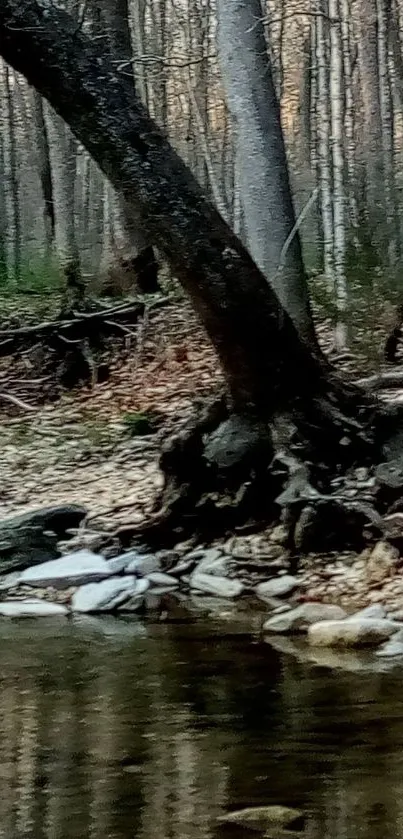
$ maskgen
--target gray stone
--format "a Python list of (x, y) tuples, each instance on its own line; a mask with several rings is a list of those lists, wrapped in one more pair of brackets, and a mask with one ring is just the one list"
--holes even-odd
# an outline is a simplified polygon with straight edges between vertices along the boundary
[(73, 585), (78, 585), (105, 579), (113, 574), (113, 570), (104, 558), (87, 550), (82, 550), (48, 562), (37, 565), (27, 569), (20, 574), (19, 583), (37, 587), (49, 586), (66, 587)]
[(174, 577), (168, 574), (157, 571), (147, 575), (147, 578), (152, 588), (159, 588), (163, 587), (165, 589), (179, 586), (178, 580)]
[(189, 556), (185, 556), (174, 566), (169, 570), (170, 575), (180, 577), (184, 575), (193, 569), (196, 563), (195, 559)]
[[(199, 562), (197, 566), (197, 573), (201, 573), (216, 576), (226, 576), (229, 566), (229, 558), (221, 555), (214, 557), (212, 555), (219, 553), (216, 550), (206, 551), (206, 554)], [(211, 556), (208, 556), (209, 553)]]
[(324, 620), (341, 620), (346, 617), (345, 611), (340, 607), (336, 605), (311, 602), (299, 605), (299, 606), (284, 613), (273, 616), (264, 624), (264, 631), (277, 634), (282, 633), (302, 632), (307, 630), (309, 626)]
[(357, 612), (352, 615), (348, 616), (348, 620), (364, 619), (368, 619), (383, 620), (387, 618), (387, 614), (386, 610), (382, 604), (377, 603), (368, 606)]
[(121, 554), (117, 556), (107, 559), (108, 567), (112, 569), (112, 574), (119, 574), (125, 571), (129, 565), (132, 560), (132, 552), (129, 554)]
[(218, 821), (222, 823), (229, 823), (236, 824), (249, 829), (261, 832), (270, 831), (283, 828), (296, 829), (302, 829), (304, 822), (304, 814), (300, 811), (296, 809), (279, 805), (269, 805), (271, 806), (251, 807), (229, 813), (219, 817)]
[(190, 578), (190, 585), (193, 590), (197, 590), (201, 592), (226, 598), (231, 598), (239, 596), (242, 592), (244, 588), (243, 584), (238, 580), (234, 580), (209, 574), (201, 573), (197, 569)]
[(62, 604), (53, 603), (38, 599), (33, 598), (20, 601), (16, 600), (0, 602), (0, 615), (5, 617), (18, 618), (43, 617), (66, 617), (69, 613), (68, 609)]
[(356, 619), (351, 618), (347, 620), (329, 620), (316, 623), (310, 626), (308, 630), (308, 640), (312, 645), (324, 647), (333, 646), (343, 648), (365, 647), (376, 646), (387, 640), (401, 628), (401, 624), (393, 621), (364, 618)]
[(140, 554), (132, 550), (131, 555), (131, 559), (125, 569), (125, 573), (130, 574), (134, 574), (141, 577), (147, 576), (151, 573), (158, 572), (161, 568), (161, 562), (157, 556), (150, 554)]
[(403, 657), (403, 630), (400, 630), (391, 637), (381, 648), (381, 649), (377, 651), (376, 655), (380, 657), (392, 658), (393, 657)]
[(277, 597), (285, 596), (289, 594), (298, 586), (298, 582), (297, 578), (290, 575), (283, 575), (260, 583), (256, 586), (255, 590), (258, 596)]
[(101, 582), (88, 584), (80, 587), (74, 594), (72, 598), (72, 611), (85, 613), (92, 612), (111, 611), (119, 606), (126, 600), (136, 597), (141, 598), (145, 593), (149, 586), (148, 580), (139, 579), (133, 576), (126, 576), (122, 577), (112, 577)]

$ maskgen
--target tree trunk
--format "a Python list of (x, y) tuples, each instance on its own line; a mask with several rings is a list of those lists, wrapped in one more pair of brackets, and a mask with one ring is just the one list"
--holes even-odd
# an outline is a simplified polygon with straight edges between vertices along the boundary
[(383, 248), (388, 246), (385, 237), (385, 222), (386, 216), (382, 129), (379, 75), (378, 36), (377, 25), (377, 5), (376, 0), (358, 0), (357, 9), (359, 26), (358, 51), (363, 109), (363, 150), (366, 175), (366, 208), (371, 240), (378, 252), (378, 257), (382, 257)]
[(359, 248), (358, 231), (359, 222), (358, 217), (357, 194), (356, 159), (355, 126), (354, 120), (355, 104), (353, 94), (353, 80), (351, 50), (351, 9), (349, 0), (341, 0), (340, 7), (344, 84), (345, 106), (344, 118), (345, 138), (345, 151), (347, 175), (347, 192), (349, 207), (349, 220), (353, 230), (353, 243), (355, 247)]
[(299, 236), (295, 231), (295, 216), (291, 196), (285, 150), (281, 128), (279, 107), (274, 87), (265, 37), (260, 0), (218, 0), (219, 25), (218, 30), (219, 55), (224, 85), (234, 126), (237, 162), (240, 168), (239, 176), (245, 220), (246, 236), (249, 249), (257, 265), (272, 285), (282, 305), (290, 315), (301, 336), (314, 344), (315, 340), (306, 282), (304, 274)]
[[(127, 214), (127, 207), (117, 192), (113, 190), (109, 196), (110, 220), (115, 247), (111, 257), (111, 263), (108, 267), (104, 266), (107, 290), (112, 290), (112, 277), (116, 278), (116, 291), (127, 286), (132, 287), (143, 293), (153, 293), (159, 290), (158, 275), (158, 266), (150, 240), (139, 216), (135, 219)], [(107, 34), (110, 56), (117, 65), (118, 72), (124, 74), (135, 87), (132, 63), (133, 53), (130, 33), (128, 0), (99, 0), (97, 7), (104, 30)]]
[(344, 98), (345, 100), (340, 17), (340, 5), (339, 0), (329, 0), (330, 32), (330, 90), (332, 151), (333, 173), (333, 234), (334, 274), (337, 317), (335, 333), (335, 346), (339, 351), (345, 348), (347, 341), (347, 326), (346, 322), (347, 308), (346, 251), (345, 194), (344, 172), (345, 168), (344, 147)]
[(39, 174), (43, 197), (44, 207), (44, 222), (46, 249), (46, 254), (49, 259), (51, 253), (55, 236), (55, 214), (53, 196), (53, 190), (48, 135), (45, 121), (42, 97), (34, 88), (31, 96), (33, 117), (35, 129), (36, 144)]
[(17, 135), (15, 105), (13, 91), (14, 75), (10, 67), (6, 66), (4, 72), (5, 89), (7, 108), (4, 155), (5, 159), (5, 168), (9, 175), (9, 186), (6, 194), (8, 199), (8, 228), (7, 232), (8, 246), (8, 270), (11, 275), (14, 286), (18, 288), (21, 276), (21, 223), (18, 166)]
[[(207, 202), (199, 185), (140, 104), (134, 99), (131, 84), (115, 74), (98, 41), (90, 41), (67, 14), (51, 5), (45, 7), (36, 0), (3, 0), (0, 9), (0, 51), (54, 106), (130, 206), (134, 204), (151, 235), (192, 300), (215, 347), (226, 377), (229, 394), (188, 434), (183, 435), (164, 450), (161, 465), (167, 476), (165, 499), (169, 502), (172, 522), (198, 515), (200, 493), (222, 486), (221, 475), (236, 492), (241, 491), (244, 514), (257, 509), (268, 515), (268, 494), (272, 502), (280, 487), (269, 469), (274, 449), (267, 423), (279, 415), (291, 417), (290, 423), (312, 447), (311, 451), (334, 464), (354, 460), (358, 451), (374, 452), (373, 424), (364, 430), (360, 420), (369, 421), (368, 400), (361, 393), (336, 381), (317, 349), (312, 352), (300, 336), (263, 275), (214, 207)], [(219, 514), (219, 506), (209, 497), (202, 509)], [(286, 424), (282, 420), (276, 436), (287, 438)]]
[(331, 152), (330, 144), (331, 134), (330, 101), (328, 47), (325, 28), (325, 20), (326, 6), (323, 0), (318, 0), (317, 7), (317, 16), (315, 20), (317, 68), (317, 118), (318, 156), (318, 167), (321, 204), (321, 213), (323, 233), (323, 265), (325, 278), (330, 292), (334, 293), (335, 287), (333, 241), (333, 213), (332, 192), (333, 186)]
[(75, 224), (75, 191), (76, 157), (75, 142), (67, 125), (61, 117), (45, 103), (45, 122), (49, 143), (55, 216), (55, 237), (58, 262), (63, 275), (64, 283), (64, 296), (61, 315), (67, 317), (76, 309), (82, 308), (85, 300), (85, 284), (81, 272), (80, 259)]

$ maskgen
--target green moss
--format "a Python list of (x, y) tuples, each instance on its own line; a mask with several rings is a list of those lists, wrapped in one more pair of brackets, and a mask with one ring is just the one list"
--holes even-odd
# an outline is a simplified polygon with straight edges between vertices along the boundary
[(126, 428), (129, 436), (133, 437), (150, 435), (156, 432), (158, 422), (156, 414), (150, 411), (151, 412), (141, 412), (127, 413), (121, 418)]

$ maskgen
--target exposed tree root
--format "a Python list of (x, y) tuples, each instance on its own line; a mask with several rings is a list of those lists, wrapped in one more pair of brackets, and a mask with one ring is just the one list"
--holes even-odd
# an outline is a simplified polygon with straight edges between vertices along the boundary
[[(230, 413), (223, 398), (209, 406), (194, 424), (164, 444), (160, 461), (165, 480), (155, 515), (143, 528), (126, 528), (118, 534), (125, 545), (134, 539), (150, 545), (170, 545), (194, 535), (206, 541), (241, 529), (254, 530), (280, 520), (287, 525), (289, 536), (288, 547), (293, 554), (315, 550), (361, 549), (368, 535), (379, 536), (386, 532), (383, 520), (392, 502), (396, 505), (396, 492), (385, 493), (385, 480), (377, 480), (376, 492), (363, 490), (357, 497), (351, 497), (350, 480), (355, 468), (365, 466), (368, 470), (383, 462), (384, 472), (396, 471), (396, 452), (403, 449), (401, 412), (364, 400), (359, 392), (345, 393), (341, 407), (330, 394), (319, 397), (308, 406), (296, 403), (292, 414), (284, 414), (267, 424), (252, 414)], [(398, 491), (403, 494), (403, 460)]]

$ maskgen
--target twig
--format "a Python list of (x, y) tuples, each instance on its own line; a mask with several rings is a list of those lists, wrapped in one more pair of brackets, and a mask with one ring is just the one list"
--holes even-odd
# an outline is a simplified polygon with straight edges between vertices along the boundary
[(26, 411), (33, 412), (37, 411), (35, 407), (29, 404), (10, 394), (5, 393), (0, 391), (0, 399), (8, 401)]
[(284, 243), (280, 254), (278, 266), (272, 283), (277, 279), (280, 272), (285, 263), (285, 259), (291, 244), (308, 213), (311, 207), (315, 202), (319, 192), (319, 187), (317, 186), (313, 191), (310, 197), (305, 205), (302, 209)]

